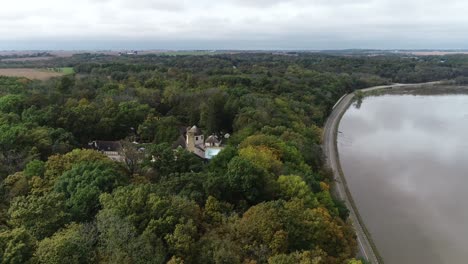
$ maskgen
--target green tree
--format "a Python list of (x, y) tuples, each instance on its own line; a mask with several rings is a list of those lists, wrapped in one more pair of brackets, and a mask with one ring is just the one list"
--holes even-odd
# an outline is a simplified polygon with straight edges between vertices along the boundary
[(8, 213), (10, 217), (10, 224), (14, 227), (23, 227), (30, 233), (38, 239), (41, 239), (51, 235), (68, 222), (69, 216), (66, 212), (66, 208), (63, 195), (53, 192), (42, 196), (35, 195), (21, 196), (17, 197), (12, 200)]
[[(154, 142), (157, 131), (158, 124), (161, 118), (161, 117), (157, 116), (153, 114), (149, 114), (146, 118), (144, 122), (138, 126), (138, 131), (137, 129), (138, 134), (144, 142)], [(176, 133), (173, 130), (174, 134), (171, 138), (173, 138)]]
[(124, 184), (127, 180), (123, 174), (115, 165), (104, 162), (95, 161), (91, 163), (86, 162), (80, 163), (74, 166), (59, 177), (55, 185), (55, 191), (59, 193), (63, 193), (66, 199), (66, 205), (74, 221), (83, 221), (92, 219), (99, 209), (99, 198), (100, 194), (105, 192), (110, 193), (115, 188)]
[(167, 144), (161, 144), (155, 145), (148, 146), (147, 150), (149, 154), (150, 154), (146, 163), (154, 170), (153, 172), (158, 180), (172, 173), (176, 173), (197, 172), (201, 171), (203, 167), (203, 160), (191, 153), (182, 148), (174, 149)]
[(203, 173), (193, 173), (173, 173), (162, 178), (158, 182), (155, 186), (155, 190), (158, 194), (163, 195), (176, 195), (187, 198), (191, 200), (195, 201), (199, 204), (203, 203), (206, 197), (206, 179), (211, 175)]
[(319, 204), (317, 200), (312, 191), (305, 181), (299, 176), (295, 175), (291, 175), (287, 176), (283, 175), (277, 179), (279, 192), (281, 198), (288, 200), (295, 198), (299, 199), (303, 199), (306, 205), (311, 208), (317, 207)]
[(198, 243), (199, 251), (196, 258), (196, 263), (217, 264), (229, 263), (232, 264), (242, 264), (247, 253), (242, 251), (242, 245), (237, 242), (233, 240), (229, 233), (228, 234), (229, 230), (220, 229), (220, 230), (212, 230), (203, 235), (200, 239)]
[(205, 203), (204, 212), (203, 210), (205, 221), (211, 224), (221, 224), (226, 217), (232, 212), (233, 207), (231, 204), (217, 200), (214, 196), (209, 196)]
[(14, 174), (10, 175), (4, 180), (3, 185), (7, 200), (8, 201), (9, 201), (14, 198), (20, 196), (24, 196), (28, 194), (30, 190), (30, 186), (28, 181), (28, 177), (25, 176), (23, 172), (19, 172)]
[[(153, 112), (148, 105), (141, 104), (136, 101), (132, 101), (128, 102), (123, 102), (118, 105), (118, 113), (116, 118), (121, 128), (121, 134), (118, 134), (121, 138), (127, 136), (131, 131), (135, 132), (140, 124), (143, 123), (147, 116), (149, 114)], [(116, 131), (113, 132), (116, 133)]]
[(68, 99), (64, 106), (61, 114), (57, 121), (58, 125), (62, 127), (68, 131), (72, 132), (79, 142), (83, 144), (95, 139), (93, 135), (95, 134), (100, 121), (100, 115), (99, 117), (100, 110), (97, 105), (94, 104), (88, 100), (83, 98), (78, 101), (74, 99)]
[(16, 229), (1, 231), (0, 234), (0, 262), (3, 263), (20, 264), (27, 263), (31, 263), (30, 260), (33, 255), (36, 246), (36, 242), (35, 238), (30, 235), (24, 228), (14, 228)]
[(0, 178), (18, 171), (24, 168), (27, 163), (38, 156), (38, 152), (37, 148), (34, 148), (34, 143), (28, 135), (31, 131), (25, 126), (21, 124), (0, 124)]
[(150, 256), (154, 254), (159, 258), (169, 252), (177, 255), (188, 261), (193, 258), (192, 242), (197, 240), (201, 218), (201, 209), (192, 201), (177, 196), (163, 197), (158, 196), (148, 184), (140, 186), (130, 186), (118, 188), (111, 194), (103, 194), (100, 199), (103, 209), (97, 215), (99, 232), (106, 234), (103, 238), (104, 245), (116, 245), (114, 248), (106, 246), (101, 249), (112, 255), (109, 251), (126, 252), (121, 258), (133, 258), (126, 239), (136, 240), (143, 244), (140, 249), (146, 252), (144, 256)]
[(145, 151), (144, 153), (144, 148), (133, 142), (128, 138), (120, 141), (121, 147), (119, 154), (124, 158), (123, 162), (127, 171), (129, 175), (139, 174), (141, 171), (142, 164), (144, 161)]
[(270, 199), (273, 197), (276, 186), (273, 176), (265, 172), (265, 170), (257, 166), (251, 161), (239, 156), (232, 159), (229, 163), (226, 178), (227, 176), (228, 185), (233, 195), (232, 199), (234, 202), (242, 200), (245, 200), (253, 204), (261, 201)]
[(239, 156), (246, 159), (250, 161), (258, 168), (265, 171), (267, 173), (271, 173), (275, 175), (279, 175), (282, 170), (282, 164), (274, 150), (264, 146), (248, 146), (239, 150)]
[(21, 114), (25, 104), (25, 97), (21, 95), (9, 94), (0, 97), (0, 112)]
[(163, 117), (158, 120), (157, 121), (155, 126), (156, 128), (154, 137), (154, 141), (156, 144), (167, 143), (172, 144), (177, 138), (180, 134), (179, 131), (180, 123), (175, 117), (171, 116), (166, 116), (168, 117)]
[(231, 130), (232, 124), (229, 124), (229, 122), (225, 122), (230, 118), (229, 113), (225, 112), (225, 107), (227, 100), (225, 94), (218, 92), (213, 94), (206, 99), (201, 107), (200, 122), (201, 126), (205, 128), (208, 134), (217, 133), (224, 129), (226, 131)]
[(314, 250), (312, 251), (306, 251), (300, 252), (296, 251), (292, 253), (288, 254), (283, 254), (275, 255), (269, 258), (268, 261), (269, 264), (319, 264), (326, 263), (326, 253), (321, 250)]
[[(94, 150), (76, 149), (64, 155), (54, 155), (49, 157), (45, 165), (45, 169), (44, 176), (45, 185), (51, 189), (55, 184), (58, 177), (62, 175), (65, 171), (71, 170), (74, 165), (84, 162), (92, 163), (93, 162), (101, 162), (108, 163), (110, 168), (111, 167), (115, 166), (111, 160), (100, 152)], [(35, 190), (39, 192), (44, 191), (48, 191), (47, 190)]]
[(188, 260), (192, 258), (196, 252), (195, 251), (195, 241), (198, 237), (198, 228), (191, 219), (184, 223), (180, 223), (176, 225), (173, 234), (168, 234), (164, 237), (169, 246), (169, 252), (176, 256), (184, 258)]
[(38, 160), (33, 160), (27, 164), (25, 169), (24, 172), (25, 176), (26, 176), (29, 178), (36, 176), (43, 177), (45, 170), (45, 162)]
[(208, 163), (207, 170), (211, 171), (212, 172), (216, 172), (222, 174), (224, 174), (227, 170), (228, 165), (232, 158), (233, 158), (238, 155), (238, 151), (236, 147), (229, 145), (228, 145), (216, 156)]
[(163, 263), (166, 258), (166, 248), (161, 239), (148, 232), (140, 234), (137, 229), (132, 225), (131, 221), (123, 217), (118, 216), (117, 212), (110, 210), (102, 210), (97, 216), (97, 224), (99, 232), (99, 254), (103, 263), (159, 263)]
[(50, 237), (44, 239), (39, 242), (36, 250), (35, 255), (39, 263), (56, 264), (66, 263), (75, 264), (83, 263), (82, 264), (95, 262), (96, 255), (94, 247), (97, 241), (97, 235), (96, 228), (89, 224), (80, 224), (72, 223), (54, 234)]
[(73, 76), (65, 76), (61, 78), (57, 84), (57, 91), (63, 94), (69, 93), (74, 85), (75, 85), (75, 80)]

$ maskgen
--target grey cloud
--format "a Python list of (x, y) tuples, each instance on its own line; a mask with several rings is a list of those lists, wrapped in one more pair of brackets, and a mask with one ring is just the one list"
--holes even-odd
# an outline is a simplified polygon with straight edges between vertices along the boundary
[(32, 42), (31, 46), (41, 43), (69, 43), (64, 46), (77, 46), (70, 39), (95, 42), (96, 46), (103, 46), (120, 41), (123, 46), (135, 46), (145, 47), (167, 45), (163, 48), (171, 48), (179, 42), (186, 48), (281, 48), (304, 49), (369, 48), (466, 48), (466, 40), (465, 33), (468, 28), (468, 17), (464, 14), (468, 7), (468, 2), (457, 0), (447, 0), (443, 2), (434, 0), (285, 0), (178, 0), (92, 0), (83, 1), (61, 0), (19, 0), (5, 2), (0, 10), (0, 49), (5, 49), (15, 43), (21, 47), (20, 41)]
[(121, 6), (126, 9), (132, 9), (141, 10), (148, 9), (152, 10), (169, 11), (173, 12), (182, 11), (186, 9), (187, 3), (186, 1), (178, 1), (156, 0), (141, 0), (137, 1), (133, 0), (122, 0), (121, 2)]
[(269, 7), (284, 3), (296, 3), (301, 1), (293, 0), (244, 0), (225, 0), (224, 2), (230, 3), (236, 5), (251, 7)]

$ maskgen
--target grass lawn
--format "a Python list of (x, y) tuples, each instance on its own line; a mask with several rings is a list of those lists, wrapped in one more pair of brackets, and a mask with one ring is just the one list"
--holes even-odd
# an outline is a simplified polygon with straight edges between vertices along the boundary
[(62, 67), (64, 68), (59, 68), (60, 72), (61, 72), (66, 75), (73, 74), (76, 72), (74, 71), (73, 67)]

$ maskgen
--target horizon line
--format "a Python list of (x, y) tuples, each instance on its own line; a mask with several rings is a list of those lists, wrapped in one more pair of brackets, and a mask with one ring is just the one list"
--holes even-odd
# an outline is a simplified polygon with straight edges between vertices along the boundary
[(205, 49), (196, 48), (176, 49), (165, 48), (145, 49), (121, 48), (122, 49), (110, 48), (88, 49), (56, 49), (53, 48), (49, 49), (0, 49), (0, 52), (23, 52), (27, 51), (42, 52), (49, 52), (47, 51), (55, 52), (64, 51), (68, 52), (75, 51), (90, 51), (94, 52), (103, 51), (113, 52), (118, 51), (150, 51), (155, 52), (178, 51), (202, 51), (206, 52), (229, 51), (265, 51), (269, 52), (274, 51), (302, 52), (313, 52), (336, 51), (385, 51), (389, 52), (410, 51), (447, 51), (445, 52), (454, 51), (464, 51), (468, 52), (468, 48), (435, 48), (413, 49), (409, 48), (405, 49), (398, 48), (394, 49), (390, 48), (386, 49), (372, 48), (354, 48), (332, 49), (284, 49), (280, 48), (276, 49), (267, 48), (263, 49)]

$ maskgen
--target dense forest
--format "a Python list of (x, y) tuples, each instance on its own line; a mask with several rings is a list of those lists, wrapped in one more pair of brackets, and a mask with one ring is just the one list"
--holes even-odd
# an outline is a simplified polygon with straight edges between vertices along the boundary
[[(274, 264), (305, 263), (358, 263), (355, 233), (347, 218), (348, 212), (343, 203), (330, 195), (333, 182), (330, 171), (325, 167), (321, 147), (322, 127), (335, 101), (344, 94), (359, 88), (395, 82), (418, 82), (457, 78), (462, 83), (468, 75), (468, 56), (427, 57), (387, 56), (359, 56), (349, 57), (320, 54), (286, 54), (247, 53), (204, 56), (117, 56), (82, 54), (42, 61), (4, 62), (0, 67), (74, 67), (75, 74), (44, 81), (34, 81), (23, 78), (0, 77), (0, 263), (269, 263)], [(174, 148), (173, 144), (181, 134), (181, 128), (198, 125), (206, 135), (230, 133), (225, 149), (211, 161), (203, 160), (182, 148)], [(88, 143), (94, 140), (121, 140), (124, 162), (114, 162), (101, 153), (90, 149)]]

